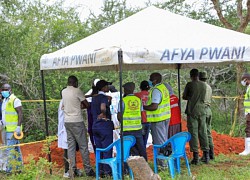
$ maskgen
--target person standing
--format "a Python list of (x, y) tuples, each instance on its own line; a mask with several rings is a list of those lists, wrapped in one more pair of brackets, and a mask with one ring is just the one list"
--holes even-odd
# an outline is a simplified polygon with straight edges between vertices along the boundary
[(187, 115), (187, 124), (188, 130), (191, 134), (191, 139), (189, 143), (190, 145), (190, 151), (193, 152), (193, 159), (191, 162), (191, 164), (197, 165), (199, 162), (198, 143), (198, 139), (200, 142), (200, 146), (203, 152), (203, 155), (205, 158), (204, 162), (207, 163), (209, 162), (209, 149), (207, 133), (206, 121), (205, 102), (206, 88), (206, 84), (198, 79), (199, 73), (197, 69), (192, 69), (190, 72), (191, 82), (188, 82), (185, 87), (183, 95), (183, 100), (187, 100), (187, 104), (185, 112)]
[[(17, 145), (20, 143), (18, 139), (13, 138), (14, 133), (15, 133), (19, 136), (21, 135), (22, 127), (22, 123), (23, 117), (21, 100), (15, 96), (12, 92), (11, 86), (8, 84), (3, 84), (1, 93), (4, 99), (3, 98), (2, 109), (2, 120), (5, 124), (6, 140), (6, 145), (9, 147), (6, 149), (7, 161), (7, 167), (6, 171), (7, 173), (11, 173), (12, 169), (10, 162), (11, 159), (16, 159), (18, 163), (19, 162), (17, 166), (17, 171), (19, 167), (23, 165), (23, 162), (21, 150), (19, 146), (12, 147), (10, 146)], [(14, 149), (18, 154), (18, 156), (12, 154), (10, 151)]]
[(245, 148), (243, 152), (239, 153), (239, 155), (241, 155), (245, 156), (250, 154), (250, 74), (248, 73), (244, 73), (241, 78), (241, 83), (243, 86), (247, 86), (247, 87), (244, 99), (244, 105), (245, 111), (246, 123), (245, 134), (246, 132), (245, 143)]
[(101, 80), (99, 79), (95, 79), (93, 82), (92, 87), (85, 95), (86, 98), (89, 104), (90, 104), (88, 108), (87, 109), (88, 126), (88, 131), (89, 137), (94, 151), (95, 153), (96, 148), (94, 140), (92, 128), (93, 122), (93, 117), (91, 111), (91, 109), (92, 97), (98, 94), (98, 91), (96, 87), (97, 82)]
[[(0, 146), (4, 146), (6, 145), (5, 138), (6, 134), (5, 129), (5, 124), (2, 119), (2, 111), (0, 111)], [(0, 149), (0, 171), (6, 171), (6, 160), (7, 162), (6, 157), (5, 151), (4, 149)], [(2, 95), (0, 92), (0, 109), (2, 109)]]
[[(116, 89), (114, 85), (109, 85), (109, 92), (105, 93), (106, 95), (111, 97), (110, 111), (111, 113), (111, 119), (114, 124), (113, 137), (113, 142), (114, 142), (120, 138), (120, 123), (117, 118), (118, 106), (120, 99), (120, 91), (119, 93), (117, 89)], [(113, 154), (116, 153), (116, 149), (114, 147), (113, 150)]]
[[(97, 82), (96, 87), (98, 91), (98, 95), (93, 97), (92, 96), (91, 111), (93, 118), (93, 122), (92, 129), (96, 146), (96, 148), (105, 148), (109, 146), (109, 145), (113, 143), (113, 135), (114, 125), (111, 119), (110, 106), (111, 102), (109, 98), (105, 93), (109, 91), (109, 87), (110, 83), (104, 80), (101, 80)], [(112, 171), (109, 165), (103, 164), (101, 164), (99, 170), (100, 168), (100, 173), (101, 177), (110, 176), (112, 175)], [(112, 149), (111, 149), (107, 152), (105, 152), (101, 153), (101, 159), (105, 159), (113, 157), (112, 156)]]
[(64, 111), (64, 118), (65, 126), (67, 134), (68, 150), (68, 157), (70, 160), (71, 167), (75, 174), (76, 168), (75, 156), (76, 148), (76, 143), (78, 144), (79, 148), (82, 158), (83, 165), (87, 176), (95, 176), (95, 173), (92, 168), (90, 164), (90, 160), (89, 156), (87, 136), (87, 131), (85, 125), (83, 121), (83, 116), (82, 112), (81, 107), (83, 107), (87, 108), (89, 105), (87, 101), (84, 96), (83, 92), (78, 88), (78, 79), (74, 76), (69, 76), (68, 79), (68, 86), (64, 89), (62, 91), (62, 95)]
[(181, 132), (181, 111), (179, 105), (179, 99), (172, 91), (172, 94), (170, 94), (170, 98), (171, 112), (171, 117), (169, 127), (168, 138), (169, 138), (178, 133)]
[(164, 83), (166, 86), (169, 92), (170, 98), (171, 116), (169, 124), (168, 135), (168, 139), (177, 133), (181, 132), (181, 110), (179, 106), (179, 98), (174, 94), (173, 89), (168, 83)]
[[(144, 110), (146, 110), (147, 117), (147, 121), (152, 123), (151, 124), (151, 131), (153, 142), (153, 144), (160, 145), (158, 144), (163, 144), (168, 138), (168, 134), (169, 122), (171, 117), (170, 104), (170, 99), (169, 92), (165, 85), (162, 82), (162, 75), (159, 73), (155, 72), (150, 75), (149, 84), (151, 88), (149, 93), (147, 105), (142, 106)], [(158, 161), (159, 165), (165, 167), (165, 165), (163, 161)], [(165, 153), (166, 148), (160, 149), (160, 153)]]
[(123, 122), (123, 134), (124, 136), (128, 135), (132, 135), (136, 138), (136, 142), (134, 146), (131, 149), (131, 155), (136, 156), (140, 156), (144, 157), (147, 162), (147, 157), (146, 148), (144, 144), (142, 133), (141, 114), (142, 108), (142, 104), (141, 99), (134, 95), (135, 84), (132, 82), (128, 82), (123, 85), (124, 91), (124, 96), (122, 100), (122, 107), (118, 106), (118, 116), (117, 114), (118, 119), (122, 124)]
[[(209, 156), (210, 160), (213, 160), (214, 158), (214, 147), (213, 138), (211, 133), (212, 129), (211, 127), (212, 119), (212, 112), (210, 107), (211, 105), (212, 93), (212, 89), (210, 85), (206, 82), (207, 78), (207, 72), (204, 71), (199, 73), (199, 79), (204, 82), (205, 82), (206, 86), (205, 106), (206, 120), (207, 132), (209, 147)], [(205, 158), (204, 155), (201, 159), (202, 162), (205, 162)]]
[[(146, 148), (147, 143), (150, 130), (150, 123), (148, 122), (147, 121), (146, 111), (144, 109), (141, 113), (142, 123), (142, 132), (144, 144), (145, 148)], [(149, 82), (144, 80), (140, 83), (140, 87), (141, 91), (133, 94), (138, 97), (142, 100), (142, 104), (145, 105), (146, 105), (148, 98), (149, 92), (148, 92), (150, 88), (148, 83)]]
[[(70, 178), (69, 168), (68, 155), (68, 151), (67, 134), (66, 129), (64, 125), (64, 115), (63, 108), (64, 110), (63, 104), (63, 100), (61, 99), (59, 104), (58, 111), (58, 148), (62, 148), (64, 151), (63, 159), (64, 163), (64, 172), (63, 177), (66, 178)], [(74, 172), (76, 176), (80, 177), (83, 176), (82, 172), (78, 169), (76, 168), (75, 172)], [(77, 143), (76, 144), (76, 151), (79, 151), (79, 147)]]

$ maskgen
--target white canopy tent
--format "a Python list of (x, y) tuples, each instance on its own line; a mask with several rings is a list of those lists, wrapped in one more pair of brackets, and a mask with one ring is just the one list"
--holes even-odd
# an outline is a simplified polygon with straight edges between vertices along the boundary
[(40, 68), (42, 76), (42, 81), (44, 102), (46, 129), (46, 133), (48, 137), (48, 125), (46, 107), (45, 86), (43, 72), (45, 70), (55, 70), (75, 68), (79, 68), (83, 70), (93, 71), (106, 70), (115, 70), (120, 72), (120, 93), (122, 82), (122, 70), (150, 70), (174, 68), (178, 68), (178, 75), (180, 68), (194, 67), (208, 65), (215, 65), (219, 63), (223, 63), (246, 62), (250, 61), (250, 36), (245, 34), (222, 28), (208, 24), (172, 13), (152, 6), (145, 9), (111, 26), (92, 35), (70, 45), (55, 52), (43, 55), (40, 60)]
[(250, 36), (245, 34), (222, 28), (208, 24), (182, 16), (151, 6), (109, 27), (79, 41), (57, 51), (49, 54), (44, 54), (40, 59), (40, 70), (64, 69), (73, 68), (81, 68), (84, 70), (118, 70), (118, 50), (121, 49), (123, 53), (123, 60), (122, 62), (124, 70), (133, 70), (177, 68), (177, 63), (184, 67), (191, 67), (200, 64), (210, 64), (240, 62), (250, 61)]

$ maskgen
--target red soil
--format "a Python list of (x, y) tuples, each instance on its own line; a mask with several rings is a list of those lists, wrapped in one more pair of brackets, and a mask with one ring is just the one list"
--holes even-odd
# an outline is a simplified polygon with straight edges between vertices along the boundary
[[(244, 138), (239, 138), (231, 137), (228, 135), (219, 134), (215, 131), (212, 131), (212, 134), (214, 142), (214, 149), (215, 155), (222, 154), (237, 154), (243, 151), (244, 149)], [(35, 159), (38, 159), (39, 157), (43, 157), (47, 156), (42, 153), (42, 151), (43, 143), (36, 143), (38, 144), (33, 144), (21, 146), (24, 163), (27, 164), (28, 162), (28, 157), (29, 155), (33, 155)], [(51, 146), (50, 146), (52, 162), (56, 162), (56, 163), (59, 167), (63, 167), (63, 150), (58, 148), (57, 147), (57, 142), (55, 141), (56, 142), (52, 142)], [(147, 147), (147, 153), (149, 161), (152, 161), (153, 157), (153, 153), (152, 146), (151, 145), (148, 149)], [(83, 168), (82, 162), (81, 160), (81, 156), (79, 152), (77, 152), (77, 167), (79, 168)], [(95, 161), (94, 153), (90, 153), (91, 164), (94, 165)], [(187, 154), (189, 157), (193, 157), (190, 151), (189, 144), (186, 145)], [(182, 121), (182, 130), (187, 132), (186, 121)], [(200, 152), (200, 156), (201, 154), (203, 152)]]

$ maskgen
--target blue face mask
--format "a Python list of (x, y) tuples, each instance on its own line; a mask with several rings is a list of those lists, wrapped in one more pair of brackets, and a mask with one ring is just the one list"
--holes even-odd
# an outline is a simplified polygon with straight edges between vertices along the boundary
[(2, 91), (1, 93), (4, 98), (8, 98), (10, 96), (10, 92), (8, 91)]
[(148, 80), (149, 87), (153, 87), (153, 85), (152, 81)]

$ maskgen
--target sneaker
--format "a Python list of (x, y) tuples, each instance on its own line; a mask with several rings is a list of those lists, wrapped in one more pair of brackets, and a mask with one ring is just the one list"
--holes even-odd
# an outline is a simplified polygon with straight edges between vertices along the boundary
[(91, 169), (88, 173), (86, 173), (87, 176), (94, 177), (96, 176), (95, 172)]
[(64, 172), (63, 178), (70, 178), (70, 175), (67, 171), (65, 174)]
[(79, 169), (75, 169), (74, 174), (74, 175), (78, 177), (82, 177), (83, 175), (83, 174)]

